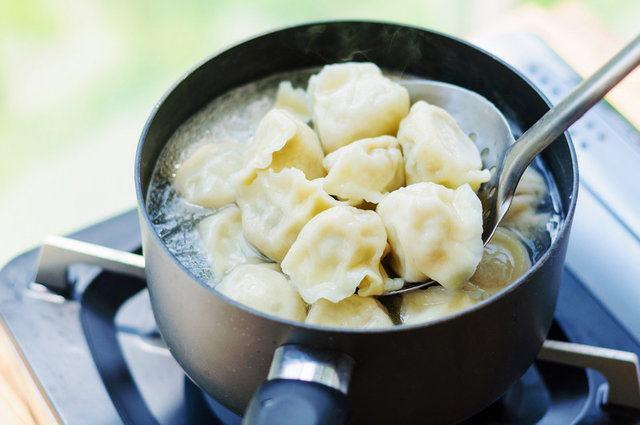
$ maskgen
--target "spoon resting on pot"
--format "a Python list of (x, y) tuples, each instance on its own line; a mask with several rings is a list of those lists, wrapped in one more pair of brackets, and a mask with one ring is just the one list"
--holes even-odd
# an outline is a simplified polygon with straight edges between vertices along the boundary
[[(409, 91), (412, 102), (422, 100), (445, 109), (463, 129), (473, 129), (473, 133), (469, 135), (481, 151), (483, 166), (491, 171), (491, 179), (480, 187), (478, 193), (483, 209), (483, 228), (482, 241), (486, 245), (503, 219), (510, 205), (517, 186), (524, 172), (534, 158), (608, 93), (617, 84), (640, 64), (640, 34), (590, 77), (582, 82), (556, 106), (551, 109), (519, 138), (515, 141), (507, 121), (500, 111), (489, 101), (475, 92), (450, 84), (432, 81), (404, 81), (400, 83)], [(407, 283), (400, 289), (386, 292), (382, 295), (392, 295), (436, 284), (432, 279), (424, 282)]]

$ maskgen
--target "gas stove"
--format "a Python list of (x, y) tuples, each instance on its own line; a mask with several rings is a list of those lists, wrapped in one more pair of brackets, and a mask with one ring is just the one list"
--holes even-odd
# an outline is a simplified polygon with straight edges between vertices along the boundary
[[(100, 423), (155, 424), (241, 423), (241, 417), (215, 401), (192, 383), (169, 353), (157, 330), (141, 270), (143, 258), (127, 253), (139, 253), (140, 242), (136, 212), (131, 211), (63, 238), (48, 239), (42, 249), (35, 249), (15, 258), (0, 271), (0, 318), (60, 422), (71, 424)], [(640, 351), (640, 287), (634, 280), (640, 273), (640, 189), (634, 184), (640, 157), (640, 134), (604, 102), (586, 115), (571, 131), (581, 166), (581, 191), (553, 326), (537, 361), (497, 402), (464, 423), (473, 424), (569, 424), (640, 423), (640, 373), (637, 356)], [(555, 102), (580, 80), (544, 43), (528, 34), (479, 41), (518, 68)], [(517, 51), (505, 46), (519, 46)]]

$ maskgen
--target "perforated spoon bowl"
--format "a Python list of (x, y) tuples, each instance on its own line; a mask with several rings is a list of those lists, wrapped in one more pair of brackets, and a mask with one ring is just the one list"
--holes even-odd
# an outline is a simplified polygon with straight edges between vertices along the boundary
[[(409, 91), (412, 102), (423, 100), (440, 107), (449, 112), (480, 149), (483, 166), (492, 172), (491, 179), (480, 187), (478, 193), (483, 209), (483, 243), (487, 244), (508, 210), (517, 186), (523, 173), (536, 156), (541, 152), (600, 100), (616, 85), (640, 64), (640, 34), (590, 77), (580, 84), (556, 106), (551, 109), (516, 141), (503, 114), (489, 101), (475, 92), (450, 84), (433, 81), (416, 80), (401, 82)], [(432, 285), (437, 282), (430, 280), (422, 282), (407, 283), (400, 289), (387, 292), (383, 295), (391, 295)]]

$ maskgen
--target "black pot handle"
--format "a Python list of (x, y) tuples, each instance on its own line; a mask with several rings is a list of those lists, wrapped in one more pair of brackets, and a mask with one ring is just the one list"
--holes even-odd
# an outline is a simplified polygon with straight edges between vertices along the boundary
[(260, 386), (254, 395), (246, 411), (243, 424), (248, 425), (339, 425), (348, 423), (350, 409), (347, 396), (347, 390), (354, 360), (344, 354), (333, 351), (313, 349), (296, 345), (285, 345), (276, 349), (267, 381)]
[(349, 408), (346, 394), (322, 384), (291, 379), (277, 379), (264, 382), (255, 393), (245, 414), (243, 424), (254, 425), (313, 425), (346, 424), (349, 416)]

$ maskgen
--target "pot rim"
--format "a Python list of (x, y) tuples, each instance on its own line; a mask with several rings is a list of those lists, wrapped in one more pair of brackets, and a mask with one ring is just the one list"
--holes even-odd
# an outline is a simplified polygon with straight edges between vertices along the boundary
[(474, 305), (452, 314), (424, 323), (396, 325), (383, 328), (361, 329), (309, 324), (283, 318), (257, 310), (240, 303), (217, 291), (203, 280), (196, 276), (174, 256), (160, 237), (149, 216), (146, 206), (146, 193), (142, 192), (141, 162), (143, 149), (150, 128), (160, 108), (171, 94), (195, 72), (220, 55), (226, 52), (279, 32), (322, 25), (343, 24), (375, 24), (412, 29), (452, 40), (487, 56), (516, 75), (528, 85), (551, 108), (551, 102), (531, 81), (512, 66), (488, 51), (455, 36), (417, 26), (388, 21), (344, 19), (346, 20), (334, 20), (312, 21), (307, 23), (276, 28), (242, 40), (221, 49), (200, 61), (176, 80), (154, 105), (143, 127), (136, 150), (134, 168), (134, 180), (138, 210), (146, 226), (150, 228), (155, 242), (160, 244), (162, 250), (176, 266), (189, 276), (191, 281), (203, 287), (210, 293), (227, 303), (248, 313), (273, 322), (320, 333), (333, 334), (338, 333), (363, 335), (408, 332), (418, 328), (436, 326), (475, 312), (505, 297), (528, 280), (551, 256), (558, 249), (561, 240), (569, 230), (575, 210), (579, 184), (579, 177), (576, 153), (568, 130), (563, 133), (570, 155), (573, 181), (569, 198), (570, 200), (556, 236), (547, 250), (532, 266), (526, 273), (496, 293)]

